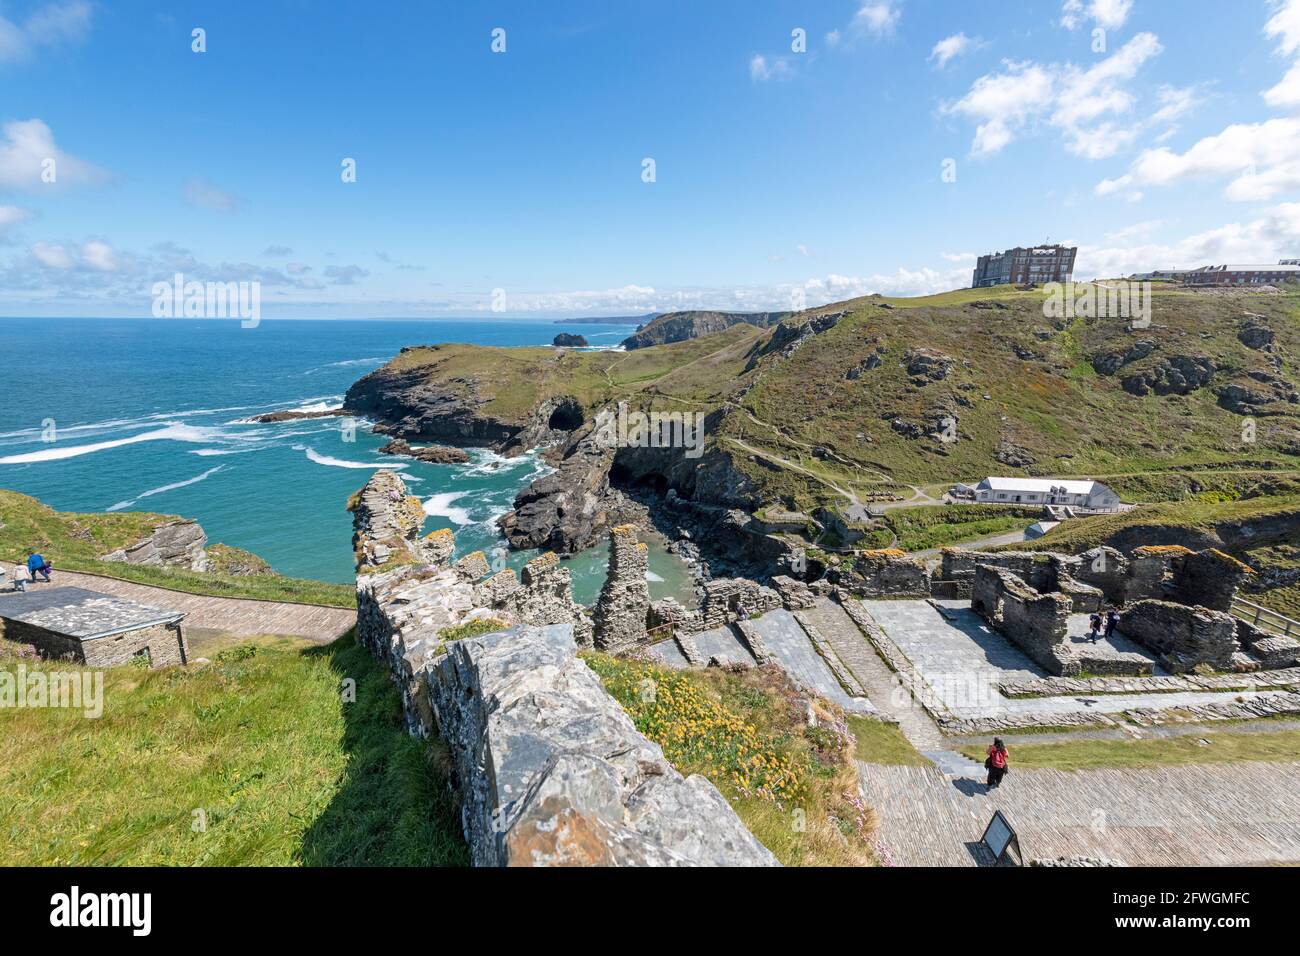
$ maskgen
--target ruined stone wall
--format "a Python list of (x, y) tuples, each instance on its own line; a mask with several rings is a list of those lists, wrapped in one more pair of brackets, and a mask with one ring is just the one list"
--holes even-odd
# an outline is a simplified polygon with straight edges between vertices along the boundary
[(1016, 551), (988, 552), (955, 548), (943, 548), (941, 562), (941, 577), (945, 580), (973, 579), (978, 565), (986, 565), (1009, 571), (1037, 590), (1052, 590), (1056, 582), (1056, 566), (1053, 559), (1063, 557), (1047, 552)]
[[(414, 555), (428, 553), (407, 520), (369, 510), (405, 509), (401, 479), (379, 472), (352, 506), (360, 544), (358, 576), (358, 640), (387, 664), (400, 691), (409, 729), (418, 734), (438, 733), (449, 747), (471, 861), (477, 865), (777, 865), (713, 785), (700, 776), (683, 777), (666, 761), (659, 746), (646, 739), (577, 654), (579, 642), (591, 642), (591, 622), (572, 600), (568, 571), (550, 554), (527, 564), (520, 582), (510, 570), (486, 578), (487, 562), (471, 554), (454, 565), (418, 563)], [(478, 637), (455, 638), (457, 628), (480, 618), (517, 626)], [(375, 572), (370, 539), (393, 551)]]
[(1174, 673), (1188, 672), (1201, 663), (1220, 671), (1231, 668), (1233, 655), (1239, 648), (1236, 636), (1236, 621), (1229, 614), (1205, 608), (1158, 600), (1142, 600), (1132, 604), (1121, 613), (1119, 628), (1123, 634), (1159, 655), (1162, 665)]
[(972, 609), (983, 616), (992, 627), (1022, 649), (1032, 659), (1053, 674), (1060, 676), (1073, 676), (1080, 672), (1080, 663), (1068, 653), (1067, 628), (1071, 605), (1070, 599), (1059, 592), (1043, 594), (1030, 587), (1021, 579), (1009, 571), (982, 564), (977, 566), (972, 589)]
[(162, 624), (133, 630), (93, 640), (82, 641), (26, 622), (6, 621), (0, 634), (9, 640), (33, 646), (42, 657), (51, 660), (67, 660), (93, 667), (112, 667), (128, 663), (142, 651), (146, 650), (152, 668), (188, 663), (189, 652), (181, 624)]
[(838, 568), (832, 569), (827, 576), (831, 582), (853, 593), (870, 598), (904, 597), (911, 598), (925, 598), (931, 595), (930, 573), (924, 562), (907, 556), (904, 552), (891, 550), (862, 551), (855, 555), (852, 569)]
[(465, 832), (475, 866), (777, 865), (771, 854), (754, 838), (714, 786), (698, 774), (685, 779), (664, 758), (661, 749), (638, 732), (621, 706), (606, 693), (599, 679), (578, 657), (569, 626), (558, 626), (522, 628), (458, 642), (428, 669), (427, 682), (436, 717), (456, 766)]
[(162, 624), (83, 642), (84, 663), (93, 667), (110, 667), (128, 663), (141, 652), (147, 650), (151, 668), (185, 664), (190, 659), (182, 625), (178, 624)]
[(594, 645), (603, 650), (619, 650), (647, 642), (647, 616), (651, 605), (647, 579), (647, 546), (638, 541), (635, 527), (621, 524), (610, 530), (610, 550), (608, 575), (597, 602), (594, 615)]
[(1225, 612), (1230, 610), (1237, 590), (1245, 578), (1253, 573), (1247, 565), (1216, 549), (1208, 549), (1184, 555), (1176, 564), (1169, 599)]
[(705, 583), (701, 608), (693, 617), (688, 626), (690, 630), (707, 630), (738, 621), (756, 617), (782, 606), (781, 596), (774, 590), (743, 578), (718, 578)]

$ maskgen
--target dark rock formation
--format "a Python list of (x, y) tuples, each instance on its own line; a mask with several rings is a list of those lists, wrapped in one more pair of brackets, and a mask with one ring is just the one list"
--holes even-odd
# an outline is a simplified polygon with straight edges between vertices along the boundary
[(940, 381), (948, 377), (956, 364), (956, 360), (949, 356), (929, 348), (914, 348), (907, 351), (905, 358), (907, 372), (915, 384), (925, 384), (931, 381)]
[(409, 456), (425, 462), (440, 464), (460, 464), (470, 461), (470, 456), (464, 450), (448, 446), (432, 445), (420, 448), (413, 448), (405, 439), (396, 438), (381, 447), (379, 451), (384, 454)]
[(570, 333), (559, 333), (554, 338), (552, 343), (554, 347), (573, 348), (579, 348), (588, 347), (589, 343), (584, 336)]
[(341, 417), (351, 414), (343, 408), (338, 408), (313, 411), (278, 411), (255, 416), (247, 420), (253, 423), (273, 423), (305, 419), (314, 419), (332, 417)]
[(738, 324), (747, 324), (759, 327), (765, 327), (775, 324), (791, 314), (787, 312), (741, 313), (701, 311), (685, 311), (664, 314), (652, 320), (622, 342), (622, 346), (629, 350), (687, 340), (724, 330)]
[(1187, 394), (1208, 384), (1216, 370), (1213, 362), (1209, 357), (1176, 355), (1168, 357), (1157, 364), (1142, 371), (1125, 376), (1120, 382), (1124, 390), (1136, 396), (1142, 396), (1153, 392), (1158, 395)]
[(1099, 375), (1112, 375), (1123, 366), (1144, 358), (1153, 352), (1156, 347), (1154, 341), (1142, 340), (1135, 343), (1124, 352), (1116, 352), (1092, 357), (1092, 365)]
[(572, 440), (564, 450), (556, 472), (535, 481), (516, 496), (514, 510), (501, 519), (500, 526), (513, 549), (545, 548), (568, 554), (590, 547), (611, 524), (609, 471), (613, 463), (615, 449), (607, 446), (595, 429), (591, 428)]

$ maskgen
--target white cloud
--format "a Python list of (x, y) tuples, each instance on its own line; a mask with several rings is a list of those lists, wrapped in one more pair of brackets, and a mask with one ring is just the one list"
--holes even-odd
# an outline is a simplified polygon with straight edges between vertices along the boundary
[(74, 264), (72, 257), (64, 246), (56, 244), (49, 244), (42, 242), (37, 242), (29, 249), (32, 255), (39, 263), (49, 268), (62, 270), (71, 269)]
[(233, 211), (239, 203), (237, 199), (214, 184), (200, 177), (195, 177), (186, 184), (185, 191), (185, 197), (187, 202), (197, 207), (223, 212)]
[(1156, 120), (1136, 121), (1122, 127), (1114, 118), (1132, 112), (1137, 97), (1125, 87), (1134, 79), (1143, 65), (1163, 51), (1156, 35), (1141, 32), (1110, 56), (1086, 69), (1073, 65), (1043, 65), (1028, 61), (1003, 61), (1003, 71), (980, 76), (961, 100), (940, 106), (943, 112), (962, 115), (978, 123), (970, 152), (977, 157), (993, 155), (1011, 143), (1021, 130), (1042, 119), (1064, 132), (1067, 149), (1086, 158), (1097, 159), (1110, 156), (1132, 143), (1141, 127)]
[(769, 62), (762, 54), (754, 54), (749, 63), (749, 69), (751, 80), (756, 83), (765, 82), (771, 79), (785, 79), (792, 75), (793, 69), (787, 59), (780, 56)]
[(32, 11), (22, 23), (11, 21), (0, 15), (0, 64), (26, 61), (43, 49), (83, 40), (89, 31), (92, 12), (91, 4), (85, 0), (65, 0), (65, 2), (48, 3)]
[(856, 28), (878, 36), (893, 33), (901, 17), (901, 8), (898, 0), (868, 0), (859, 8), (854, 17), (852, 25)]
[(963, 54), (971, 48), (973, 41), (962, 32), (947, 37), (937, 42), (932, 49), (929, 59), (937, 61), (937, 68), (942, 69), (952, 59)]
[(13, 227), (31, 218), (32, 212), (15, 206), (0, 205), (0, 234)]
[(1062, 6), (1060, 24), (1067, 29), (1072, 30), (1076, 29), (1089, 19), (1104, 29), (1117, 29), (1125, 23), (1133, 6), (1133, 0), (1094, 0), (1086, 5), (1082, 0), (1065, 0)]
[[(7, 122), (0, 131), (0, 189), (20, 189), (31, 191), (100, 182), (107, 178), (107, 174), (93, 165), (65, 153), (56, 146), (51, 129), (39, 119)], [(42, 175), (48, 169), (54, 169), (54, 182), (46, 182)]]
[(117, 270), (117, 263), (114, 251), (108, 244), (101, 241), (94, 240), (84, 243), (81, 252), (82, 261), (90, 268), (103, 272), (112, 272)]
[[(1279, 56), (1293, 56), (1300, 52), (1300, 0), (1286, 0), (1286, 2), (1274, 4), (1275, 12), (1265, 25), (1265, 34), (1278, 41), (1275, 51)], [(1268, 104), (1277, 108), (1288, 109), (1300, 106), (1300, 59), (1290, 67), (1280, 82), (1261, 94)]]
[[(1267, 211), (1263, 216), (1245, 223), (1234, 222), (1189, 236), (1170, 244), (1111, 245), (1099, 246), (1080, 245), (1075, 275), (1080, 278), (1112, 277), (1165, 268), (1190, 268), (1233, 261), (1244, 262), (1275, 262), (1279, 258), (1296, 256), (1300, 247), (1300, 203), (1283, 203)], [(1106, 237), (1109, 242), (1121, 243), (1129, 237), (1126, 229)], [(1138, 224), (1133, 230), (1148, 224)]]
[(1232, 177), (1223, 195), (1229, 199), (1243, 201), (1267, 199), (1284, 190), (1300, 188), (1300, 118), (1278, 118), (1255, 124), (1233, 124), (1219, 133), (1202, 139), (1182, 153), (1163, 147), (1143, 151), (1134, 161), (1128, 173), (1115, 179), (1104, 180), (1095, 187), (1098, 195), (1106, 195), (1131, 185), (1163, 186), (1194, 179)]
[(839, 30), (832, 30), (827, 32), (824, 39), (827, 46), (833, 48), (838, 46), (842, 38)]

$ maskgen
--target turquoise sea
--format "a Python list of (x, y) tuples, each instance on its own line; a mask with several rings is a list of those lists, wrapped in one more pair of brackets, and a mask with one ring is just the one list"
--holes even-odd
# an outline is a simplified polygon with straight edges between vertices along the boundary
[[(424, 500), (427, 531), (446, 526), (455, 532), (459, 554), (481, 549), (517, 568), (537, 552), (507, 553), (494, 522), (510, 509), (516, 491), (549, 469), (534, 453), (508, 460), (485, 449), (470, 449), (470, 465), (434, 465), (376, 453), (386, 440), (363, 427), (347, 442), (343, 419), (323, 418), (264, 425), (245, 421), (267, 411), (337, 407), (349, 385), (408, 345), (453, 342), (503, 346), (546, 345), (562, 330), (582, 334), (595, 346), (613, 346), (632, 330), (627, 326), (496, 320), (265, 321), (247, 330), (236, 321), (189, 319), (0, 319), (0, 487), (32, 495), (62, 511), (151, 511), (195, 517), (214, 541), (253, 551), (285, 575), (339, 582), (352, 580), (350, 515), (344, 510), (348, 498), (378, 466), (401, 471), (412, 493)], [(653, 596), (689, 596), (690, 580), (681, 561), (652, 544), (650, 584)], [(577, 599), (590, 604), (603, 581), (606, 551), (603, 545), (570, 560)]]

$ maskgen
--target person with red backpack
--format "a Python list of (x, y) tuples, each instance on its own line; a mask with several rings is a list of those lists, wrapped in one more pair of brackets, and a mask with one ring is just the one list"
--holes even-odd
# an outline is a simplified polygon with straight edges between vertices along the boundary
[(1008, 769), (1008, 751), (1001, 738), (995, 738), (993, 745), (988, 748), (988, 756), (985, 762), (985, 766), (988, 770), (987, 789), (991, 790), (999, 786)]

